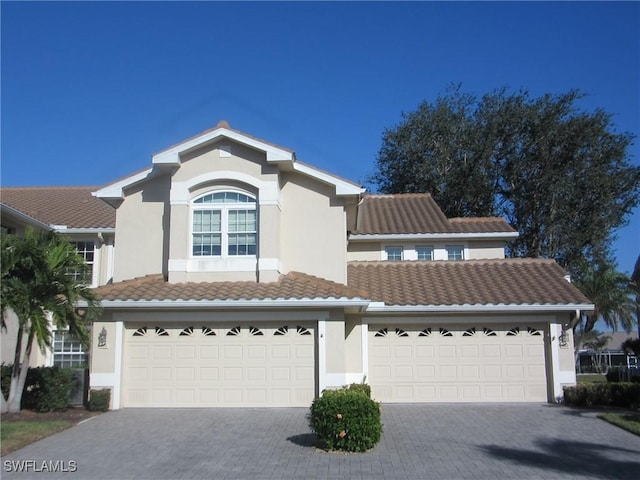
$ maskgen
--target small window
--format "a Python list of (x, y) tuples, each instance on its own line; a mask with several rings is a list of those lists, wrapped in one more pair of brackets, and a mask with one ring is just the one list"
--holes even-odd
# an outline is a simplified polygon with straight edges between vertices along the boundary
[(403, 248), (401, 247), (391, 246), (385, 248), (386, 256), (388, 261), (402, 261), (403, 259)]
[(448, 260), (453, 261), (459, 261), (464, 260), (464, 250), (463, 246), (447, 246), (446, 248), (447, 252)]
[(433, 248), (430, 246), (417, 246), (416, 248), (417, 258), (418, 260), (427, 261), (432, 261), (433, 259)]

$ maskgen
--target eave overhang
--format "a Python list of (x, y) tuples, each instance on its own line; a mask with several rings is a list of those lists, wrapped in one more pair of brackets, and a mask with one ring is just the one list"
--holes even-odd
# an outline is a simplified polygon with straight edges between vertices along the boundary
[[(103, 300), (101, 304), (103, 309), (231, 309), (271, 309), (294, 308), (356, 308), (360, 311), (365, 311), (371, 301), (363, 299), (331, 298), (325, 299), (320, 298), (316, 299), (265, 299), (243, 300)], [(79, 302), (78, 307), (82, 308), (87, 306), (86, 302)]]
[(473, 304), (457, 305), (386, 305), (381, 302), (371, 302), (367, 309), (367, 313), (405, 313), (409, 314), (430, 313), (543, 313), (564, 312), (591, 311), (595, 308), (593, 304), (481, 304), (477, 305)]
[(3, 211), (15, 217), (29, 226), (45, 230), (51, 229), (51, 226), (24, 213), (4, 203), (0, 203), (0, 211)]

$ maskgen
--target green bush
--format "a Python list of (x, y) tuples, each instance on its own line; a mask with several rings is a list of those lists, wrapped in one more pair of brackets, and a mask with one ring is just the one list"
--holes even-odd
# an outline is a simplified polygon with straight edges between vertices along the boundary
[(331, 450), (341, 450), (351, 452), (363, 452), (374, 447), (380, 439), (382, 431), (380, 405), (366, 395), (367, 389), (353, 386), (337, 390), (325, 390), (320, 397), (316, 398), (311, 405), (310, 426), (324, 446)]
[(640, 383), (622, 382), (617, 382), (613, 383), (596, 383), (582, 384), (571, 387), (564, 387), (564, 403), (568, 405), (577, 406), (613, 406), (627, 408), (636, 408), (640, 407)]
[(635, 383), (640, 383), (640, 372), (637, 368), (619, 367), (612, 367), (606, 374), (606, 378), (608, 382), (622, 382), (629, 381)]
[(89, 395), (88, 410), (93, 411), (100, 411), (104, 412), (109, 410), (110, 402), (110, 389), (103, 389), (99, 390), (91, 390)]
[(364, 394), (368, 397), (371, 398), (371, 389), (370, 385), (362, 383), (353, 383), (346, 387), (349, 391), (356, 392), (360, 392)]
[(6, 400), (9, 394), (11, 377), (12, 369), (12, 365), (8, 365), (3, 363), (0, 366), (0, 385), (1, 391)]
[(68, 406), (71, 393), (76, 381), (72, 371), (67, 369), (56, 366), (44, 367), (30, 368), (28, 372), (25, 384), (25, 388), (22, 399), (22, 408), (43, 412), (66, 410)]

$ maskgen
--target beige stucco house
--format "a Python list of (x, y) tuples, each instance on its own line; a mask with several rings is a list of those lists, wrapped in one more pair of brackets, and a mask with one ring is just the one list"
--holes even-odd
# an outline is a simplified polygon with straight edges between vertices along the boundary
[[(111, 388), (113, 407), (307, 406), (323, 389), (364, 381), (371, 385), (374, 399), (384, 402), (548, 402), (562, 397), (562, 386), (576, 383), (570, 319), (593, 306), (565, 277), (565, 272), (550, 259), (505, 259), (504, 245), (518, 235), (502, 218), (447, 219), (429, 195), (367, 195), (361, 186), (299, 161), (293, 151), (240, 132), (222, 121), (216, 127), (153, 155), (149, 168), (100, 188), (58, 189), (2, 188), (3, 228), (17, 232), (27, 221), (68, 234), (93, 265), (92, 285), (97, 287), (105, 313), (94, 325), (89, 359), (91, 388)], [(75, 212), (72, 219), (51, 211), (54, 196)], [(74, 352), (54, 351), (45, 361), (53, 362)]]

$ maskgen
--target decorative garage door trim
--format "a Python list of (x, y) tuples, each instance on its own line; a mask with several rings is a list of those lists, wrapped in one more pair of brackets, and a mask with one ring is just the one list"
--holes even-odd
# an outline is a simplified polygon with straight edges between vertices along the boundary
[(541, 325), (513, 324), (509, 327), (490, 324), (474, 326), (465, 325), (447, 326), (410, 324), (406, 325), (370, 325), (368, 337), (368, 373), (374, 399), (384, 402), (478, 402), (547, 401), (547, 378), (545, 358), (545, 336)]
[(123, 375), (123, 407), (204, 407), (227, 406), (308, 406), (315, 395), (315, 329), (312, 323), (280, 321), (282, 322), (230, 322), (222, 324), (194, 323), (179, 325), (129, 324), (125, 331)]

